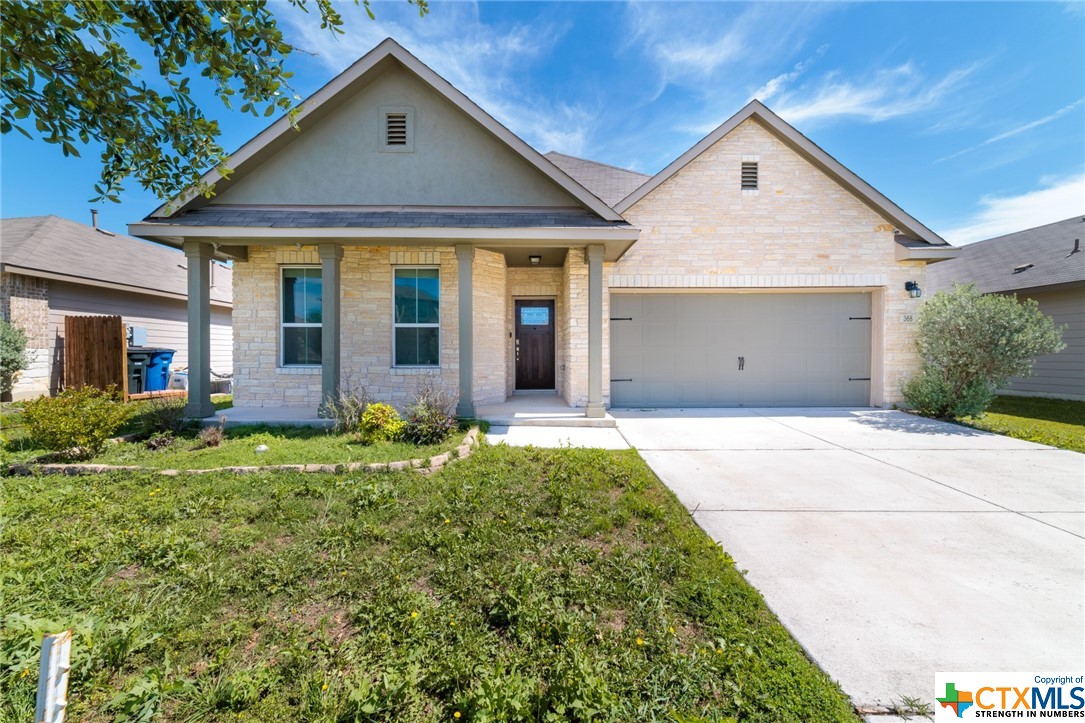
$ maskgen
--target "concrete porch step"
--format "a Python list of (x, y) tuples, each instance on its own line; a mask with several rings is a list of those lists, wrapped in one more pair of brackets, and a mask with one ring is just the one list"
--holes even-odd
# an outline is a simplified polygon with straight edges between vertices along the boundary
[(480, 413), (478, 417), (493, 426), (511, 427), (520, 426), (547, 427), (609, 428), (616, 428), (616, 421), (609, 413), (602, 418), (587, 418), (582, 415), (546, 416), (525, 415), (521, 416), (498, 416), (484, 415)]

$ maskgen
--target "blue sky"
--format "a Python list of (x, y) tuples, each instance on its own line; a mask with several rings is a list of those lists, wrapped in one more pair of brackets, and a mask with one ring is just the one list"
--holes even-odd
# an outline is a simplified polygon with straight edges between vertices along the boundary
[[(301, 50), (291, 58), (296, 92), (306, 97), (388, 35), (397, 40), (537, 149), (560, 151), (650, 173), (658, 171), (755, 96), (918, 219), (955, 243), (965, 243), (1085, 213), (1085, 3), (1073, 2), (667, 3), (434, 2), (425, 19), (403, 2), (375, 2), (376, 22), (352, 5), (343, 5), (347, 34), (332, 37), (313, 19), (281, 3), (277, 9), (288, 38)], [(2, 140), (0, 213), (5, 217), (53, 213), (86, 222), (97, 171), (95, 148), (85, 148), (82, 159), (63, 159), (58, 148), (10, 134)], [(205, 112), (221, 121), (224, 147), (234, 150), (264, 127), (267, 121), (227, 110), (217, 99), (200, 92)], [(120, 204), (100, 203), (102, 225), (120, 231), (159, 205), (131, 180)]]

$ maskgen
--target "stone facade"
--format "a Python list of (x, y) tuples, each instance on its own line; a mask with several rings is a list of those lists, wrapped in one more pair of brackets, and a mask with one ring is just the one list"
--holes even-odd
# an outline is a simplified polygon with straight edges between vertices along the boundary
[[(454, 393), (459, 388), (457, 261), (453, 248), (346, 247), (341, 265), (341, 376), (344, 389), (364, 387), (372, 398), (403, 408), (412, 400), (419, 377), (437, 377), (441, 385)], [(299, 250), (294, 247), (250, 247), (248, 261), (234, 264), (234, 325), (235, 405), (240, 406), (317, 406), (321, 401), (321, 371), (319, 367), (283, 367), (280, 362), (280, 267), (292, 265), (320, 266), (316, 247), (304, 246)], [(393, 270), (397, 266), (434, 266), (440, 270), (440, 367), (431, 368), (398, 368), (393, 365), (392, 335)], [(473, 272), (475, 403), (482, 404), (505, 401), (506, 363), (504, 348), (506, 279), (503, 255), (476, 249)]]
[[(910, 298), (904, 288), (905, 281), (925, 282), (923, 262), (897, 262), (893, 225), (753, 120), (747, 120), (626, 211), (625, 218), (641, 230), (640, 239), (618, 263), (609, 266), (607, 277), (610, 289), (665, 288), (716, 290), (759, 288), (802, 291), (807, 288), (864, 289), (874, 291), (872, 402), (886, 404), (900, 401), (899, 384), (917, 365), (913, 341), (914, 324), (905, 319), (918, 313), (920, 302)], [(753, 160), (759, 163), (759, 189), (755, 192), (740, 190), (740, 163)]]
[[(589, 345), (588, 312), (589, 306), (588, 265), (584, 249), (570, 249), (563, 268), (563, 301), (567, 313), (563, 321), (565, 348), (565, 366), (559, 373), (563, 380), (564, 399), (573, 407), (585, 407), (588, 400), (588, 365)], [(604, 264), (603, 272), (602, 393), (604, 405), (609, 404), (609, 296), (606, 292), (608, 277), (612, 270), (613, 264)]]
[(504, 402), (506, 397), (507, 383), (506, 342), (507, 307), (508, 300), (506, 289), (507, 280), (505, 258), (503, 254), (476, 248), (472, 268), (473, 352), (473, 399), (476, 406)]
[(12, 393), (12, 399), (31, 398), (49, 393), (50, 387), (51, 358), (53, 345), (50, 333), (49, 306), (49, 280), (4, 272), (0, 277), (0, 317), (26, 333), (29, 365), (17, 378)]

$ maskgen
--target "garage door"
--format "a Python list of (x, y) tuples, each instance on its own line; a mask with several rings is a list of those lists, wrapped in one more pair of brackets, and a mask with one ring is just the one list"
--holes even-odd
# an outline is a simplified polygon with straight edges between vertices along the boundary
[(611, 300), (611, 401), (616, 407), (705, 406), (865, 406), (870, 403), (871, 295), (867, 293), (769, 294), (720, 294), (613, 294)]

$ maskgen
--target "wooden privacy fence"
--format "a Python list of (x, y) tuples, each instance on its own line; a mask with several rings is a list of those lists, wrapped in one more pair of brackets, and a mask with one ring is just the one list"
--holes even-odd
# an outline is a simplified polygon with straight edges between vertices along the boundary
[(65, 333), (64, 344), (64, 381), (66, 387), (92, 386), (104, 390), (113, 385), (128, 398), (127, 349), (126, 327), (121, 316), (66, 316), (64, 322)]

